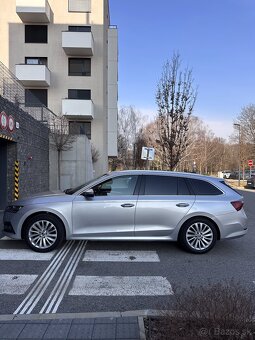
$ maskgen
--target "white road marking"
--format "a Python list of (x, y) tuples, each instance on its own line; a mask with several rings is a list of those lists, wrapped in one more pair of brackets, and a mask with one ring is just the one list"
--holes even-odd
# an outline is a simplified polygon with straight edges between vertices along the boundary
[(127, 251), (117, 250), (119, 251), (111, 250), (107, 251), (103, 250), (87, 250), (83, 259), (83, 261), (90, 262), (101, 262), (99, 261), (106, 262), (160, 262), (160, 260), (158, 256), (156, 251), (135, 251), (131, 250)]
[(163, 277), (159, 276), (76, 276), (74, 281), (73, 286), (68, 295), (95, 296), (148, 296), (169, 295), (173, 295), (173, 291), (171, 286), (167, 279)]
[(35, 280), (37, 277), (37, 275), (27, 275), (4, 274), (0, 275), (0, 294), (20, 295), (24, 294), (31, 285)]
[(55, 252), (43, 253), (38, 253), (33, 251), (29, 249), (0, 249), (0, 260), (32, 260), (49, 261), (55, 254)]
[(63, 248), (62, 247), (56, 256), (47, 268), (43, 274), (34, 286), (26, 297), (14, 312), (13, 314), (30, 314), (31, 312), (38, 302), (54, 277), (54, 276), (62, 264), (71, 248), (74, 242), (75, 241), (70, 241), (65, 244)]
[(70, 282), (81, 258), (83, 253), (84, 253), (87, 242), (83, 241), (81, 242), (80, 242), (79, 246), (74, 252), (70, 258), (56, 284), (54, 288), (39, 313), (56, 313), (57, 310), (61, 302)]
[(0, 241), (21, 241), (19, 240), (13, 239), (6, 236), (5, 236), (1, 238)]

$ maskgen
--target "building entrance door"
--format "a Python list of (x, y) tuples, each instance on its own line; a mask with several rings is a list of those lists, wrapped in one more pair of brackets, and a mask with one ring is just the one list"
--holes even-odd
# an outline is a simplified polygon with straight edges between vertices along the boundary
[(7, 203), (7, 143), (5, 140), (1, 140), (0, 138), (0, 210), (3, 210), (5, 207)]

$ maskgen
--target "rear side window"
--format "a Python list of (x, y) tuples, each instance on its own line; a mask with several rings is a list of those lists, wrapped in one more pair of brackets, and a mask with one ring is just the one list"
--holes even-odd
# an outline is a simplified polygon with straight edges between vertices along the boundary
[(189, 178), (188, 181), (195, 195), (221, 195), (224, 193), (212, 184), (204, 180), (192, 179)]
[(144, 194), (147, 195), (177, 195), (177, 190), (178, 184), (177, 179), (176, 177), (164, 176), (155, 176), (151, 175), (153, 176), (145, 176), (145, 187)]
[(220, 181), (220, 183), (221, 183), (233, 191), (239, 195), (240, 195), (240, 193), (229, 185), (224, 181)]

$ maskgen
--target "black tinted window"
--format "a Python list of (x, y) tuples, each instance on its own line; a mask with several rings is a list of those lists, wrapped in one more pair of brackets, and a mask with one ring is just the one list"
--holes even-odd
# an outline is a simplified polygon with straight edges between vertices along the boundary
[(43, 106), (43, 105), (47, 107), (48, 103), (47, 96), (47, 89), (25, 89), (25, 106), (30, 107)]
[(90, 100), (91, 98), (91, 90), (74, 89), (69, 89), (68, 92), (68, 99), (79, 99)]
[(25, 25), (25, 43), (47, 43), (47, 31), (48, 27), (45, 25)]
[(188, 179), (189, 182), (195, 195), (219, 195), (224, 194), (220, 190), (210, 183), (206, 181), (202, 180), (194, 179)]
[(69, 58), (69, 76), (91, 76), (91, 59), (89, 58)]
[(168, 176), (145, 176), (145, 195), (177, 195), (177, 178)]
[(71, 32), (91, 32), (91, 26), (68, 26), (68, 31)]
[(185, 179), (180, 177), (179, 179), (178, 177), (178, 195), (189, 195), (191, 194), (189, 189), (188, 187)]

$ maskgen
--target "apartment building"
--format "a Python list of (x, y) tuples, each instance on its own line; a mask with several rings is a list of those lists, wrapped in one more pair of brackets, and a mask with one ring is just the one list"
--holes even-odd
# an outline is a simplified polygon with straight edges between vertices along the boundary
[(110, 26), (109, 5), (108, 0), (1, 0), (1, 7), (5, 9), (0, 11), (0, 34), (1, 40), (0, 59), (20, 81), (25, 87), (25, 106), (38, 106), (38, 101), (42, 103), (57, 115), (65, 115), (68, 119), (70, 132), (79, 135), (86, 135), (99, 153), (99, 159), (94, 165), (95, 175), (99, 175), (108, 170), (108, 157), (117, 156), (117, 32), (117, 27)]

